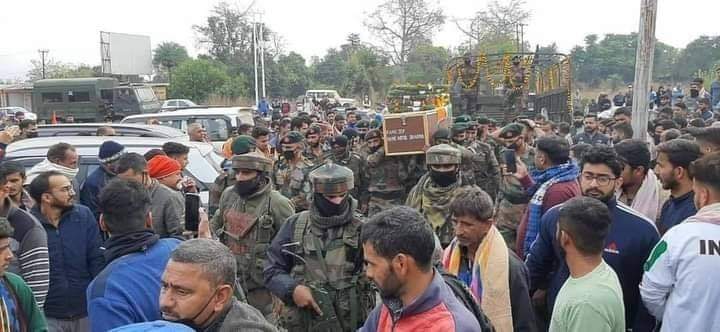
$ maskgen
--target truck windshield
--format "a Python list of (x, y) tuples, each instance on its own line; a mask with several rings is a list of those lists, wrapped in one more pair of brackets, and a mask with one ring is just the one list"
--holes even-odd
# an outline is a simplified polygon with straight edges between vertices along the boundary
[(156, 97), (152, 89), (148, 87), (144, 87), (140, 88), (136, 88), (135, 90), (139, 100), (142, 102), (151, 102), (156, 100)]

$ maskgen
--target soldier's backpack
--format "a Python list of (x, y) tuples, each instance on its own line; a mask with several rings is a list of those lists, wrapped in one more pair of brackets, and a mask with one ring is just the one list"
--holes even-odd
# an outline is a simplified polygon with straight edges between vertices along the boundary
[(470, 291), (464, 283), (455, 276), (442, 270), (441, 269), (441, 274), (445, 282), (451, 289), (456, 297), (476, 318), (481, 328), (481, 332), (494, 332), (495, 330), (487, 316), (483, 312)]

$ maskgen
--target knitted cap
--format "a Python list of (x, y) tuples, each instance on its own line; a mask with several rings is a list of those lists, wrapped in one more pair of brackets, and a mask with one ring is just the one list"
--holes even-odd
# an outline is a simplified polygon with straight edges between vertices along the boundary
[(148, 163), (148, 169), (150, 177), (158, 179), (164, 178), (168, 176), (176, 174), (181, 172), (181, 166), (179, 162), (167, 156), (159, 155), (152, 158)]
[(115, 161), (120, 158), (125, 151), (125, 147), (121, 144), (114, 141), (110, 140), (102, 143), (100, 147), (98, 157), (100, 162), (104, 164), (110, 163)]
[(332, 138), (330, 142), (331, 146), (335, 146), (346, 147), (348, 142), (348, 137), (347, 137), (343, 135), (337, 135)]

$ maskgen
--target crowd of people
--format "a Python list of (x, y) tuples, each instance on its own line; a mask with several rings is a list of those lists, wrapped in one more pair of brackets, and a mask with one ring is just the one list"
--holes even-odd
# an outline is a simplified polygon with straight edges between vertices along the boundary
[[(491, 118), (461, 115), (433, 131), (430, 145), (418, 155), (387, 155), (380, 118), (363, 119), (352, 110), (342, 114), (334, 110), (284, 117), (265, 126), (242, 125), (222, 149), (224, 171), (214, 182), (209, 195), (208, 212), (191, 204), (190, 196), (197, 196), (197, 184), (181, 175), (188, 164), (189, 147), (173, 140), (141, 156), (112, 139), (112, 127), (97, 133), (108, 137), (97, 153), (100, 166), (78, 183), (78, 154), (74, 146), (61, 142), (50, 147), (45, 160), (26, 170), (17, 160), (0, 162), (0, 331), (143, 331), (161, 329), (177, 331), (392, 331), (628, 331), (710, 331), (720, 327), (715, 305), (720, 288), (710, 277), (720, 258), (720, 142), (720, 123), (701, 98), (693, 111), (680, 102), (661, 108), (648, 126), (648, 140), (633, 139), (632, 114), (625, 99), (606, 120), (597, 112), (573, 113), (573, 123), (554, 123), (542, 115), (501, 125)], [(13, 128), (0, 132), (0, 149), (15, 140), (33, 137)], [(187, 130), (191, 141), (208, 141), (204, 127), (192, 124)], [(189, 225), (195, 215), (199, 225)]]

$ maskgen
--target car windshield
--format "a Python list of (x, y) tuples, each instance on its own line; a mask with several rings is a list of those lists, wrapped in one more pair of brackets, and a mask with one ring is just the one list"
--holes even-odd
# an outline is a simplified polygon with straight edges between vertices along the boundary
[(135, 90), (138, 97), (141, 102), (151, 102), (156, 100), (156, 98), (151, 88), (147, 87), (144, 87), (140, 88), (136, 88)]
[(193, 175), (195, 177), (202, 182), (208, 185), (212, 184), (216, 178), (219, 174), (214, 166), (196, 149), (191, 149), (188, 156), (189, 162), (187, 168)]

